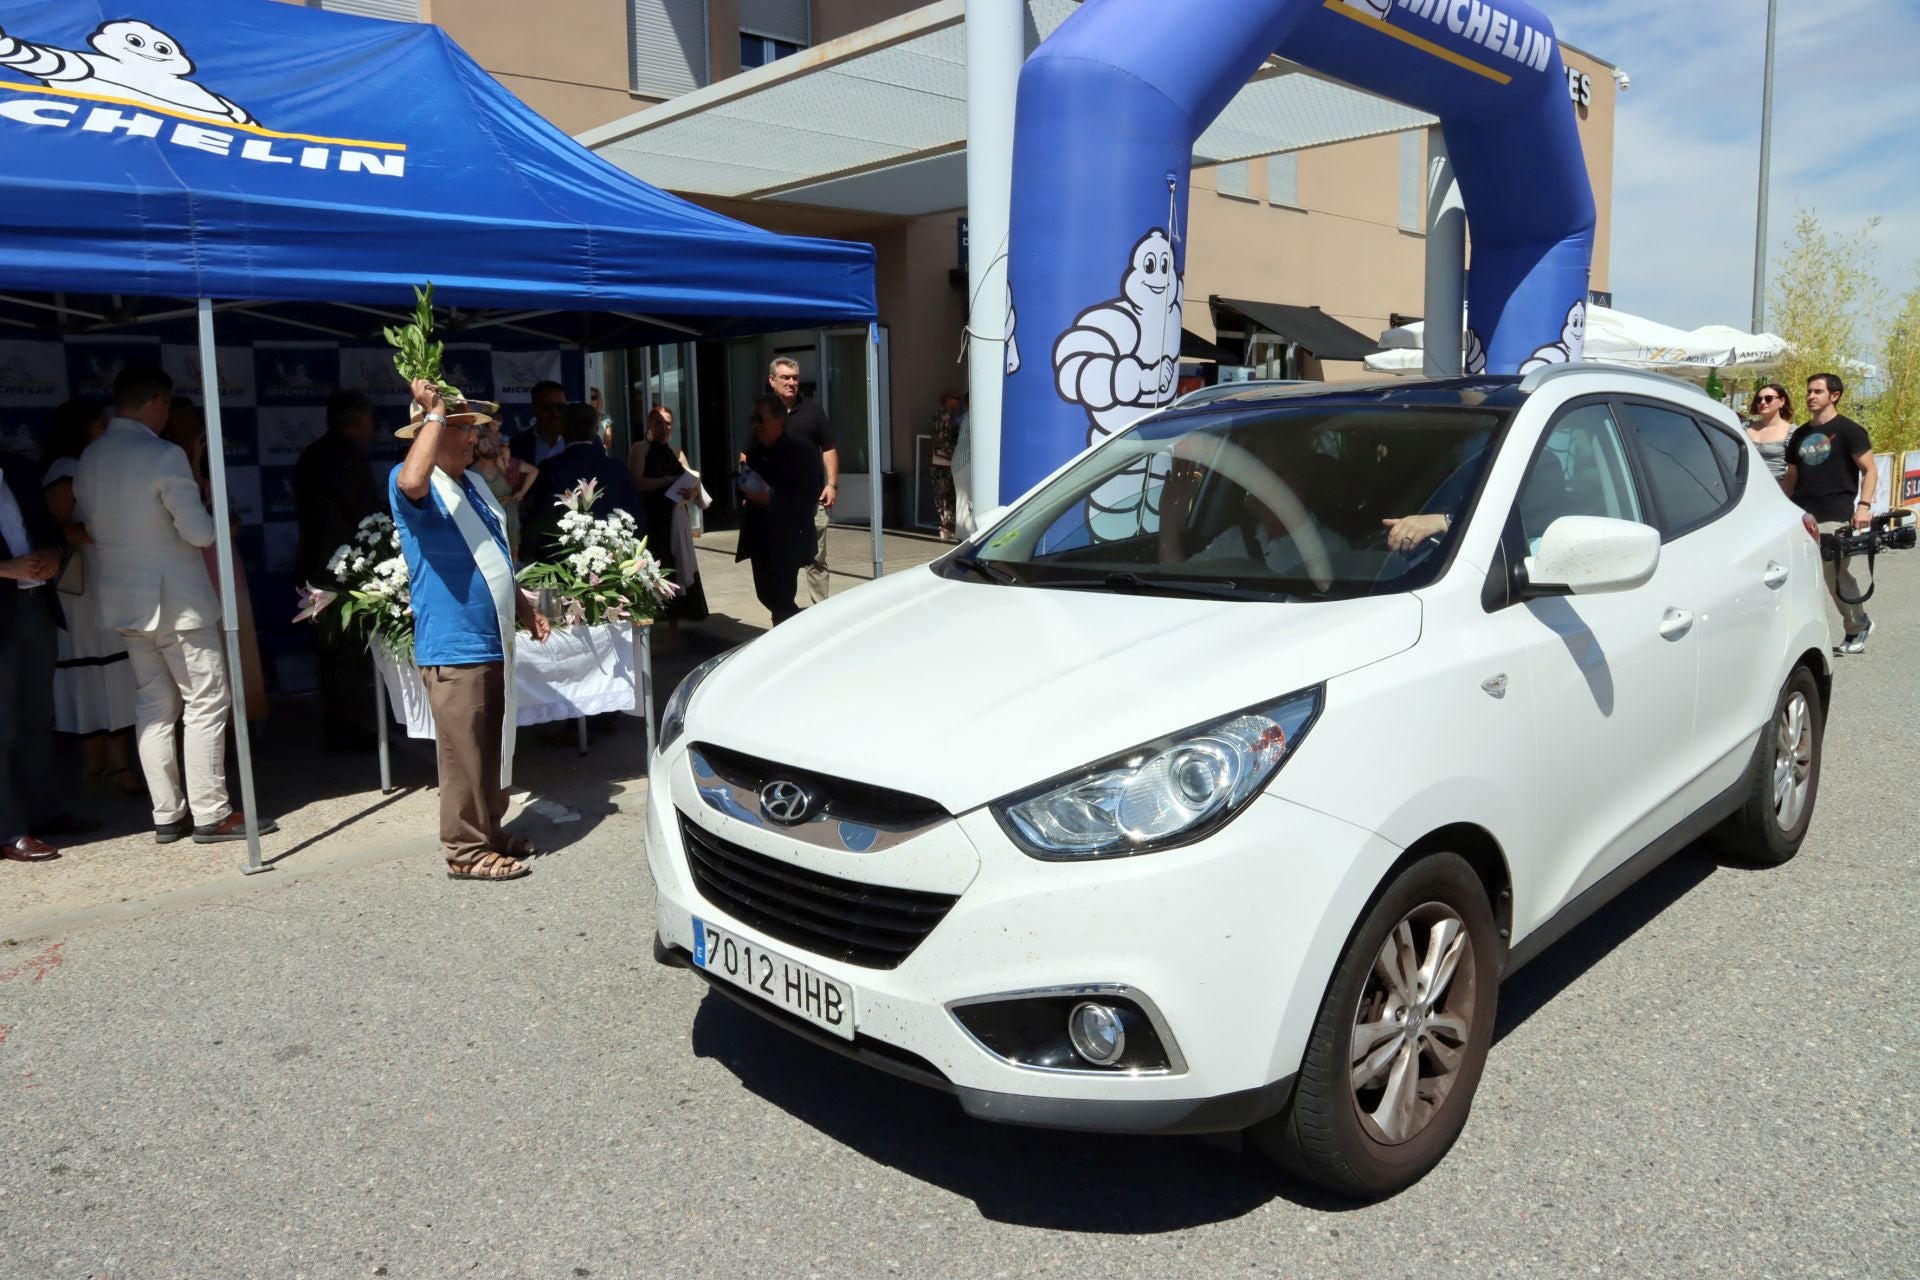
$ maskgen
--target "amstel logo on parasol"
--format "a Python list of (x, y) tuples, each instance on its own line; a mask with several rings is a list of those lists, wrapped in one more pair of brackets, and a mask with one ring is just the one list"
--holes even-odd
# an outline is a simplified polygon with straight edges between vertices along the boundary
[(258, 163), (399, 178), (405, 176), (405, 144), (275, 131), (259, 123), (248, 109), (193, 79), (196, 66), (176, 38), (146, 22), (129, 18), (104, 22), (89, 36), (87, 50), (72, 50), (32, 43), (0, 29), (0, 68), (39, 82), (32, 85), (0, 78), (0, 121), (29, 126), (152, 139), (205, 153)]

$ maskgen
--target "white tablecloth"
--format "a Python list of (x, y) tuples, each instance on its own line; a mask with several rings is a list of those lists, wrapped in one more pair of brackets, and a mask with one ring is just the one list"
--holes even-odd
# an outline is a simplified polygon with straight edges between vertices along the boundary
[[(605, 623), (593, 627), (555, 628), (545, 643), (537, 643), (524, 634), (516, 641), (514, 671), (518, 699), (517, 722), (521, 727), (615, 711), (638, 714), (634, 632), (630, 623)], [(386, 688), (394, 717), (412, 739), (434, 739), (436, 730), (417, 667), (409, 663), (397, 664), (376, 646), (373, 659)]]

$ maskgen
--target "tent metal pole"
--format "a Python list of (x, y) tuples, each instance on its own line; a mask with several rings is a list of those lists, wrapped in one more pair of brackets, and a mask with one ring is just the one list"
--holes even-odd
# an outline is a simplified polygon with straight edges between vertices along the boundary
[(870, 322), (865, 352), (868, 431), (868, 470), (869, 474), (872, 577), (877, 581), (884, 573), (882, 504), (881, 405), (879, 369), (879, 334), (877, 322)]
[[(1020, 0), (965, 0), (964, 25), (966, 60), (968, 267), (968, 431), (971, 458), (970, 501), (975, 521), (1013, 495), (1000, 494), (1003, 395), (1008, 363), (1008, 340), (1014, 317), (1007, 280), (1016, 97), (1021, 70), (1028, 52), (1026, 37), (1028, 6)], [(1046, 359), (1047, 352), (1029, 353), (1029, 359)]]
[(639, 633), (640, 653), (638, 678), (646, 728), (646, 741), (641, 769), (642, 778), (649, 776), (650, 759), (657, 745), (652, 654), (652, 636), (653, 624), (650, 620), (634, 628)]
[(198, 303), (200, 359), (213, 513), (232, 712), (231, 716), (236, 742), (249, 857), (243, 872), (251, 875), (268, 869), (262, 865), (237, 614), (236, 573), (229, 508), (212, 303), (204, 297)]
[(378, 741), (378, 753), (381, 794), (386, 795), (392, 793), (390, 745), (390, 717), (384, 680), (377, 661), (369, 651), (369, 659), (373, 669)]

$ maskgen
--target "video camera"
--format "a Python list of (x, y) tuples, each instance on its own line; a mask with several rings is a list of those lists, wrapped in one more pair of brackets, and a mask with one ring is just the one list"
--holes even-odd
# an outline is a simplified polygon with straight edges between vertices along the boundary
[(1820, 547), (1823, 560), (1833, 561), (1858, 556), (1874, 557), (1881, 549), (1890, 551), (1913, 549), (1920, 544), (1920, 527), (1916, 527), (1914, 514), (1910, 509), (1898, 508), (1873, 516), (1868, 528), (1820, 534)]
[(1895, 508), (1885, 513), (1873, 516), (1867, 530), (1855, 529), (1819, 534), (1820, 554), (1825, 561), (1837, 561), (1863, 555), (1867, 563), (1867, 585), (1863, 594), (1855, 598), (1836, 586), (1836, 594), (1848, 604), (1865, 604), (1874, 594), (1873, 567), (1875, 556), (1882, 550), (1909, 550), (1920, 544), (1920, 527), (1916, 527), (1914, 511), (1904, 508)]

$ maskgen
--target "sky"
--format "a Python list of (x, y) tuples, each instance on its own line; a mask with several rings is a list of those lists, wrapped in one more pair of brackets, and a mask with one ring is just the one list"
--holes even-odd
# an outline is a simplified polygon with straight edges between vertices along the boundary
[[(1750, 326), (1767, 0), (1535, 0), (1564, 40), (1628, 72), (1632, 87), (1618, 99), (1610, 281), (1616, 308), (1687, 329), (1710, 323)], [(1920, 0), (1778, 0), (1769, 236), (1769, 275), (1791, 233), (1797, 207), (1812, 208), (1829, 232), (1854, 233), (1872, 216), (1884, 220), (1874, 237), (1878, 278), (1892, 301), (1915, 284), (1920, 247)]]

